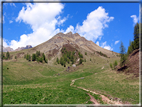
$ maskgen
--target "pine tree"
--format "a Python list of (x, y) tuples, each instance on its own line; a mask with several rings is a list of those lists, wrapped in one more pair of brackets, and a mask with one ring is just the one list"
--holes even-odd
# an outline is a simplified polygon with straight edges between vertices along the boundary
[(48, 63), (48, 61), (49, 60), (45, 59), (45, 63)]
[(56, 62), (59, 64), (59, 59), (57, 58)]
[(36, 54), (32, 54), (32, 61), (35, 61), (36, 59)]
[(121, 40), (120, 51), (120, 58), (121, 56), (120, 62), (120, 66), (126, 65), (125, 64), (126, 61), (125, 48), (122, 41)]
[(8, 51), (6, 54), (6, 59), (10, 59), (10, 53)]
[(134, 49), (138, 49), (139, 47), (139, 24), (137, 23), (134, 28)]

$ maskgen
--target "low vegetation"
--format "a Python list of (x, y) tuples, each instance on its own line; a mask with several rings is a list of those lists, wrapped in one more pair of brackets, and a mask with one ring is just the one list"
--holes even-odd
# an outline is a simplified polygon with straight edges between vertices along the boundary
[(111, 63), (110, 62), (110, 67), (113, 71), (115, 69), (118, 64), (116, 60), (115, 60), (113, 64)]
[(107, 58), (108, 56), (100, 51), (101, 52), (95, 51), (102, 56), (103, 56)]

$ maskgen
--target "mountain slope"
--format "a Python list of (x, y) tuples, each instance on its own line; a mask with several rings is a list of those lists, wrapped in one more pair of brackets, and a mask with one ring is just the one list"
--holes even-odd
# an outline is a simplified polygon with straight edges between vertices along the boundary
[[(61, 54), (61, 52), (60, 52), (63, 46), (64, 45), (68, 44), (69, 45), (72, 47), (78, 49), (83, 55), (86, 51), (87, 52), (91, 54), (94, 54), (94, 52), (101, 52), (100, 51), (105, 54), (109, 57), (116, 57), (118, 53), (113, 52), (100, 47), (93, 42), (91, 41), (86, 40), (83, 36), (82, 38), (78, 33), (73, 34), (70, 32), (66, 34), (60, 33), (56, 34), (56, 35), (47, 41), (39, 45), (28, 50), (29, 51), (25, 53), (29, 53), (31, 54), (36, 53), (34, 52), (39, 51), (45, 54), (48, 58), (51, 57), (56, 56), (60, 56)], [(95, 53), (97, 54), (99, 53)]]

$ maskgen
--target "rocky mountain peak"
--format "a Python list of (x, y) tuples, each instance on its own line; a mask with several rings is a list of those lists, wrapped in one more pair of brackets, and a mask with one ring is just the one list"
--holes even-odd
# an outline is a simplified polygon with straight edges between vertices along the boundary
[(27, 49), (32, 48), (32, 46), (30, 45), (28, 45), (24, 48)]
[(71, 30), (70, 32), (66, 33), (66, 35), (72, 35), (72, 34)]

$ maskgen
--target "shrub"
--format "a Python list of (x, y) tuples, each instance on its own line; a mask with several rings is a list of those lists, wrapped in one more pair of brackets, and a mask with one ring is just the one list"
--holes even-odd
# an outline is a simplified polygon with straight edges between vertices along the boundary
[(31, 61), (31, 55), (29, 55), (28, 61)]
[(113, 63), (114, 69), (118, 64), (116, 60), (115, 59), (115, 62)]
[(26, 59), (26, 55), (24, 55), (25, 60)]
[(112, 68), (112, 63), (110, 63), (110, 67), (112, 70), (113, 66)]
[(59, 59), (57, 57), (56, 61), (59, 65)]
[(84, 59), (80, 58), (79, 64), (82, 64), (83, 60)]
[(15, 56), (15, 59), (17, 59), (17, 56)]
[(85, 55), (87, 55), (87, 52), (85, 52)]
[(45, 59), (45, 63), (48, 63), (48, 61), (49, 60)]

